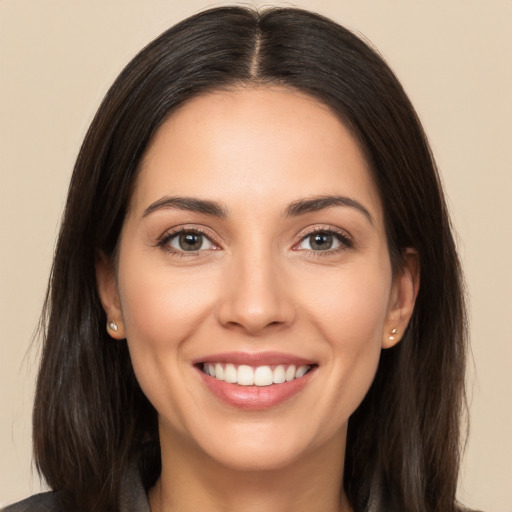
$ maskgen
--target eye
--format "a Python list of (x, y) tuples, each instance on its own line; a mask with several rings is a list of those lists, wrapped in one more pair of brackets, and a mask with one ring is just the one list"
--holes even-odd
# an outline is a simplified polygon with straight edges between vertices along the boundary
[(318, 252), (343, 250), (345, 248), (352, 246), (352, 242), (346, 235), (330, 230), (317, 230), (304, 237), (296, 247), (300, 250), (306, 250)]
[(180, 231), (168, 234), (159, 244), (171, 252), (197, 252), (199, 251), (216, 249), (218, 247), (204, 234), (197, 230), (188, 230), (182, 229)]

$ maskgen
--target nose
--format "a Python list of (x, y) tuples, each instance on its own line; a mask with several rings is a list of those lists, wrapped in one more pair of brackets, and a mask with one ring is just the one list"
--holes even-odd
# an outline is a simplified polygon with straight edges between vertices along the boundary
[(261, 252), (247, 256), (234, 258), (226, 271), (226, 277), (224, 281), (222, 297), (217, 309), (218, 321), (226, 328), (237, 329), (254, 336), (272, 330), (290, 326), (295, 318), (295, 310), (291, 296), (290, 284), (286, 279), (285, 274), (276, 261)]

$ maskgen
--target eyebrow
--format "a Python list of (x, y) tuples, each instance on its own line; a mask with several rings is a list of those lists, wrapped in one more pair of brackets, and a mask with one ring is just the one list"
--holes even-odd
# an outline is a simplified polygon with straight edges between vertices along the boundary
[[(353, 208), (362, 213), (369, 221), (373, 226), (373, 219), (369, 211), (358, 201), (348, 197), (333, 195), (326, 195), (324, 196), (317, 196), (307, 199), (300, 199), (289, 204), (284, 213), (283, 217), (295, 217), (333, 207), (341, 206)], [(166, 196), (153, 203), (144, 210), (143, 218), (158, 210), (167, 209), (175, 209), (195, 212), (210, 215), (215, 217), (224, 218), (228, 217), (228, 211), (227, 207), (215, 201), (199, 199), (196, 198), (175, 196), (173, 197)]]
[(298, 200), (291, 203), (287, 208), (285, 213), (285, 217), (296, 217), (307, 213), (319, 211), (327, 208), (339, 206), (351, 207), (364, 214), (373, 226), (373, 218), (369, 211), (358, 201), (348, 197), (333, 195), (327, 195), (325, 196), (318, 196), (311, 198)]
[(156, 201), (146, 208), (143, 214), (144, 218), (155, 211), (163, 209), (176, 209), (189, 211), (211, 215), (217, 217), (223, 218), (227, 217), (227, 209), (218, 203), (213, 201), (186, 197), (172, 197), (166, 196)]

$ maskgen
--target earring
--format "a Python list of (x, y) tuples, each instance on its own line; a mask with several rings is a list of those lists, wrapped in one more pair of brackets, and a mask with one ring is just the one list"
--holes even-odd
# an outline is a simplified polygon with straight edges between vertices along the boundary
[(113, 321), (109, 321), (107, 325), (107, 328), (114, 332), (117, 332), (118, 330), (118, 325)]
[(388, 338), (389, 341), (393, 341), (395, 340), (395, 336), (393, 335), (396, 335), (397, 331), (397, 329), (395, 328), (391, 331), (391, 335)]

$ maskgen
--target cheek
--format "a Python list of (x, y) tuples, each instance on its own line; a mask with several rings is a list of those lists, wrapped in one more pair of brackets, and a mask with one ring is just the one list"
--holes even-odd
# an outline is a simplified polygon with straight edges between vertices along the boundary
[(202, 283), (214, 283), (214, 276), (200, 276), (171, 271), (166, 265), (146, 265), (143, 258), (133, 259), (124, 258), (123, 267), (119, 268), (119, 282), (123, 284), (119, 290), (129, 352), (136, 377), (142, 390), (157, 411), (164, 414), (173, 425), (184, 434), (187, 430), (187, 409), (191, 406), (185, 399), (183, 388), (189, 377), (186, 373), (187, 367), (181, 363), (193, 347), (189, 343), (211, 310), (214, 299), (214, 284), (205, 285)]
[(331, 388), (339, 391), (330, 395), (325, 395), (325, 400), (330, 402), (329, 408), (333, 411), (333, 421), (346, 420), (359, 405), (372, 383), (379, 361), (381, 351), (384, 325), (387, 315), (391, 284), (391, 268), (377, 264), (354, 266), (322, 280), (316, 279), (315, 286), (309, 290), (311, 299), (307, 305), (308, 316), (320, 337), (328, 347), (325, 364), (329, 372), (329, 380)]
[(391, 285), (391, 270), (387, 265), (383, 265), (377, 260), (375, 265), (360, 263), (322, 276), (316, 275), (313, 282), (315, 286), (303, 287), (303, 295), (308, 295), (308, 300), (303, 302), (317, 325), (323, 332), (334, 348), (352, 348), (356, 350), (363, 348), (368, 343), (377, 343), (380, 347), (383, 325), (387, 315)]
[(166, 389), (164, 382), (178, 381), (182, 369), (178, 364), (188, 346), (185, 342), (191, 338), (211, 309), (214, 293), (213, 276), (204, 275), (200, 276), (190, 272), (173, 272), (164, 264), (159, 264), (148, 258), (126, 256), (119, 267), (118, 282), (121, 283), (119, 291), (127, 341), (134, 369), (141, 386), (148, 395), (153, 395), (156, 389)]
[(171, 269), (165, 263), (155, 262), (153, 258), (135, 257), (124, 259), (124, 265), (120, 267), (118, 279), (123, 286), (119, 289), (124, 321), (128, 340), (157, 348), (171, 347), (175, 348), (194, 331), (209, 310), (215, 293), (215, 276), (213, 272), (198, 271), (194, 269), (176, 272)]

